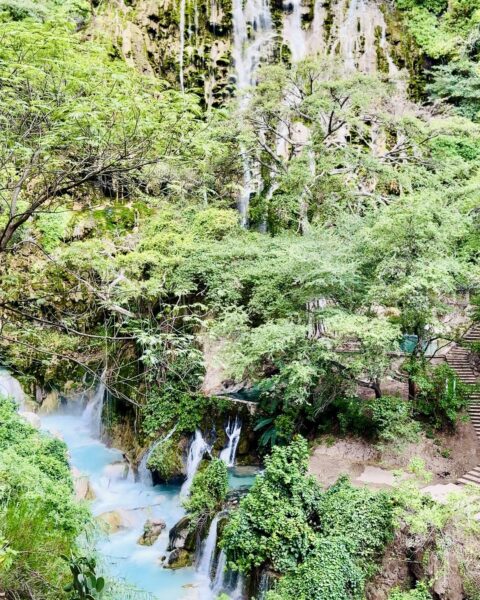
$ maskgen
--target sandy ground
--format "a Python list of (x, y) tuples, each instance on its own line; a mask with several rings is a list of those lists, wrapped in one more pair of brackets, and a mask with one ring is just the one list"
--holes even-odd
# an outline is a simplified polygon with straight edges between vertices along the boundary
[[(455, 483), (458, 478), (480, 464), (480, 445), (470, 422), (459, 422), (455, 435), (441, 434), (434, 440), (424, 437), (417, 443), (381, 451), (374, 446), (358, 438), (349, 437), (335, 440), (332, 445), (330, 435), (319, 439), (310, 459), (309, 470), (326, 488), (331, 485), (343, 474), (348, 475), (354, 485), (371, 487), (376, 489), (390, 487), (395, 484), (397, 470), (405, 469), (413, 458), (421, 458), (425, 463), (426, 469), (432, 473), (432, 480), (430, 486)], [(439, 487), (434, 493), (443, 493)]]

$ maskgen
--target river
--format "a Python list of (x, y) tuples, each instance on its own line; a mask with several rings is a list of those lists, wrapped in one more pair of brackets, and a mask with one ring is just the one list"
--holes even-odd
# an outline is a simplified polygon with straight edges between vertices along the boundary
[[(68, 447), (72, 467), (88, 476), (95, 498), (91, 503), (91, 510), (95, 516), (112, 511), (120, 511), (124, 526), (115, 533), (101, 537), (97, 545), (98, 552), (102, 556), (109, 574), (151, 594), (153, 598), (165, 600), (211, 600), (213, 595), (205, 574), (191, 567), (174, 570), (164, 569), (159, 559), (167, 554), (168, 532), (184, 513), (180, 497), (180, 486), (170, 485), (159, 485), (153, 486), (124, 477), (122, 451), (108, 447), (92, 433), (92, 424), (78, 409), (73, 412), (62, 412), (42, 417), (42, 428), (62, 438)], [(164, 520), (167, 526), (153, 546), (142, 546), (137, 543), (146, 520), (155, 518)], [(252, 484), (253, 477), (239, 475), (230, 470), (230, 487)]]

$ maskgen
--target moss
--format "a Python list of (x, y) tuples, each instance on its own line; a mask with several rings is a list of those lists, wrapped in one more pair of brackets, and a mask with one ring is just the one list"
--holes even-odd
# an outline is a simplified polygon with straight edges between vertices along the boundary
[(177, 440), (173, 437), (157, 445), (149, 459), (147, 464), (148, 468), (156, 472), (162, 480), (169, 481), (178, 477), (182, 472), (183, 467), (182, 458), (182, 451)]
[(193, 563), (193, 558), (189, 552), (182, 548), (180, 549), (176, 549), (172, 551), (169, 557), (168, 562), (164, 567), (170, 569), (175, 570), (183, 568), (189, 566)]

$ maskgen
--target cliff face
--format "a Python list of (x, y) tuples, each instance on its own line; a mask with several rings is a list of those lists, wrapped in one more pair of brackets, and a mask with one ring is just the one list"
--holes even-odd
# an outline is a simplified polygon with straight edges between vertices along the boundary
[(116, 51), (142, 72), (159, 75), (175, 86), (198, 93), (209, 107), (222, 105), (233, 93), (236, 81), (242, 75), (238, 73), (238, 65), (243, 62), (247, 71), (262, 61), (297, 61), (310, 56), (332, 56), (343, 62), (346, 69), (393, 74), (407, 66), (401, 55), (406, 55), (400, 38), (398, 24), (389, 4), (372, 0), (249, 0), (135, 0), (129, 2), (111, 0), (97, 7), (90, 31), (91, 36), (108, 35)]

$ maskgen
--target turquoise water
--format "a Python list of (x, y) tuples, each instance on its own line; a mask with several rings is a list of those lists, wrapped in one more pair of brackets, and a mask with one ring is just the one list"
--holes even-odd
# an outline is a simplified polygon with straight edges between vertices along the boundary
[[(208, 587), (193, 567), (174, 571), (163, 568), (159, 558), (167, 554), (168, 532), (184, 512), (179, 499), (180, 487), (162, 485), (151, 487), (122, 478), (122, 452), (109, 448), (91, 436), (88, 424), (83, 421), (81, 415), (56, 414), (42, 418), (42, 427), (62, 437), (69, 449), (72, 466), (88, 476), (95, 495), (91, 508), (94, 515), (112, 511), (120, 511), (125, 527), (119, 531), (101, 539), (97, 546), (104, 559), (111, 574), (152, 594), (154, 598), (165, 600), (180, 600), (195, 598), (209, 600)], [(168, 526), (152, 547), (136, 544), (143, 530), (143, 525), (148, 518), (162, 518)]]
[[(125, 477), (123, 458), (121, 451), (110, 448), (93, 437), (90, 426), (80, 414), (56, 414), (42, 417), (42, 428), (62, 438), (68, 446), (72, 466), (88, 477), (96, 498), (91, 504), (92, 513), (96, 516), (113, 511), (119, 513), (124, 525), (118, 532), (102, 537), (97, 545), (97, 549), (104, 558), (110, 574), (151, 594), (154, 598), (164, 600), (212, 600), (213, 595), (204, 575), (197, 573), (193, 567), (173, 571), (162, 567), (161, 557), (167, 555), (168, 531), (184, 513), (179, 496), (180, 487), (167, 485), (149, 486)], [(168, 525), (153, 546), (142, 546), (136, 543), (143, 530), (144, 522), (150, 518), (162, 518)], [(254, 482), (256, 470), (232, 467), (229, 471), (230, 488), (249, 486)]]

